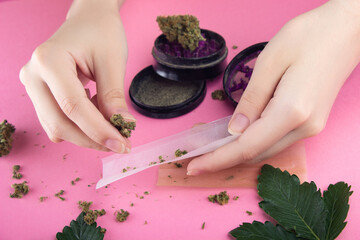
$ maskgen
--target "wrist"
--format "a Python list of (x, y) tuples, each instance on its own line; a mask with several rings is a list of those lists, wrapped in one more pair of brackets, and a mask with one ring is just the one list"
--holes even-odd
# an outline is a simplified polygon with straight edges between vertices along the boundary
[(118, 12), (120, 8), (125, 0), (74, 0), (67, 14), (66, 20), (76, 15), (83, 14), (90, 14), (96, 12), (96, 13), (103, 12), (107, 14), (109, 13), (113, 13), (118, 14)]

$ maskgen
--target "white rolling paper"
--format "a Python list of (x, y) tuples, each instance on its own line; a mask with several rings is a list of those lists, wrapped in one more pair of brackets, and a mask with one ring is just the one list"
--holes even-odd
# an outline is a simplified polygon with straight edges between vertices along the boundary
[[(163, 164), (201, 155), (213, 151), (226, 144), (235, 140), (239, 136), (233, 136), (228, 133), (228, 124), (231, 116), (230, 116), (186, 130), (182, 132), (133, 148), (130, 154), (115, 154), (103, 159), (103, 177), (98, 182), (96, 186), (97, 189), (118, 180), (144, 170), (151, 167)], [(175, 153), (176, 149), (185, 150), (189, 153), (180, 157), (175, 157)], [(162, 156), (165, 161), (160, 164), (159, 156)]]

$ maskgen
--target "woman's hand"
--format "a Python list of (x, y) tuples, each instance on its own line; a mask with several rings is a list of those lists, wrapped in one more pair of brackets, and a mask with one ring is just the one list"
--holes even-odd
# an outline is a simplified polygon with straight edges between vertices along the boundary
[[(29, 62), (21, 69), (20, 76), (21, 81), (25, 86), (26, 90), (32, 101), (41, 124), (50, 139), (54, 142), (59, 142), (65, 140), (81, 146), (106, 151), (110, 150), (121, 153), (130, 151), (131, 145), (108, 121), (113, 114), (118, 113), (122, 114), (126, 120), (135, 121), (134, 117), (128, 112), (124, 97), (124, 89), (123, 85), (127, 56), (127, 47), (126, 38), (121, 20), (118, 11), (121, 4), (118, 0), (101, 1), (97, 0), (75, 0), (64, 23), (51, 38), (39, 46), (34, 52)], [(96, 81), (97, 94), (90, 101), (83, 86), (86, 82), (86, 78)]]
[(268, 44), (258, 58), (250, 81), (234, 113), (229, 125), (229, 133), (234, 134), (242, 134), (237, 140), (222, 147), (213, 152), (194, 159), (188, 166), (188, 175), (194, 175), (221, 170), (245, 162), (258, 162), (275, 154), (297, 141), (317, 134), (324, 128), (333, 104), (340, 89), (347, 78), (360, 61), (360, 0), (332, 0), (320, 7), (297, 17), (286, 24)]

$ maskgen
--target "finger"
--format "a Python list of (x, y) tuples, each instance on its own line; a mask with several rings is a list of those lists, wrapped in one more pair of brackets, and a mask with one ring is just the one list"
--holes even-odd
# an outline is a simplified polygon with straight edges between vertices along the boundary
[(51, 141), (56, 142), (60, 142), (64, 140), (71, 142), (79, 146), (95, 149), (103, 151), (109, 151), (108, 149), (92, 140), (87, 136), (71, 121), (66, 117), (57, 104), (49, 89), (45, 83), (41, 80), (36, 78), (31, 79), (27, 85), (26, 90), (32, 101), (41, 124), (48, 136)]
[(134, 115), (129, 114), (125, 99), (124, 90), (124, 81), (126, 62), (126, 54), (121, 54), (122, 52), (121, 48), (119, 47), (118, 51), (111, 50), (113, 51), (111, 53), (103, 52), (99, 55), (95, 55), (95, 74), (97, 90), (97, 100), (100, 110), (103, 114), (106, 119), (110, 119), (111, 116), (116, 113), (122, 115), (126, 121), (135, 121)]
[(298, 127), (306, 120), (307, 116), (301, 111), (294, 109), (290, 104), (287, 108), (282, 104), (280, 104), (276, 98), (271, 100), (263, 115), (246, 129), (244, 133), (235, 141), (224, 146), (212, 152), (199, 157), (190, 162), (188, 166), (188, 175), (196, 175), (205, 172), (212, 172), (228, 168), (244, 162), (247, 162), (255, 158), (268, 149), (290, 132)]
[(131, 148), (130, 142), (122, 137), (106, 119), (103, 116), (87, 97), (84, 89), (76, 74), (76, 64), (70, 55), (61, 52), (53, 55), (57, 56), (47, 58), (48, 61), (39, 66), (42, 79), (46, 81), (52, 93), (61, 109), (69, 119), (73, 121), (89, 138), (101, 145), (105, 146), (115, 152), (122, 153)]
[(229, 123), (228, 130), (230, 134), (237, 135), (241, 134), (247, 127), (257, 119), (258, 119), (272, 97), (279, 81), (289, 65), (289, 59), (288, 55), (283, 55), (284, 50), (283, 50), (278, 41), (270, 41), (263, 51), (261, 53), (257, 59), (252, 76), (246, 89), (245, 90)]

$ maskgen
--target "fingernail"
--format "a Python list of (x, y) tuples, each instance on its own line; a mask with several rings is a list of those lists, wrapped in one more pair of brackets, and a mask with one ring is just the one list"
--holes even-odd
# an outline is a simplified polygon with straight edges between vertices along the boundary
[(127, 111), (123, 109), (119, 109), (115, 112), (118, 114), (122, 114), (120, 115), (127, 121), (136, 121), (135, 117)]
[(203, 171), (199, 170), (188, 170), (187, 173), (187, 175), (192, 176), (201, 175), (199, 174), (205, 173)]
[(125, 149), (125, 145), (121, 142), (118, 140), (113, 139), (109, 139), (105, 142), (105, 146), (114, 152), (120, 153), (124, 153)]
[(250, 121), (249, 120), (244, 114), (240, 113), (236, 113), (229, 125), (228, 130), (229, 133), (233, 135), (238, 135), (242, 133), (249, 125)]

